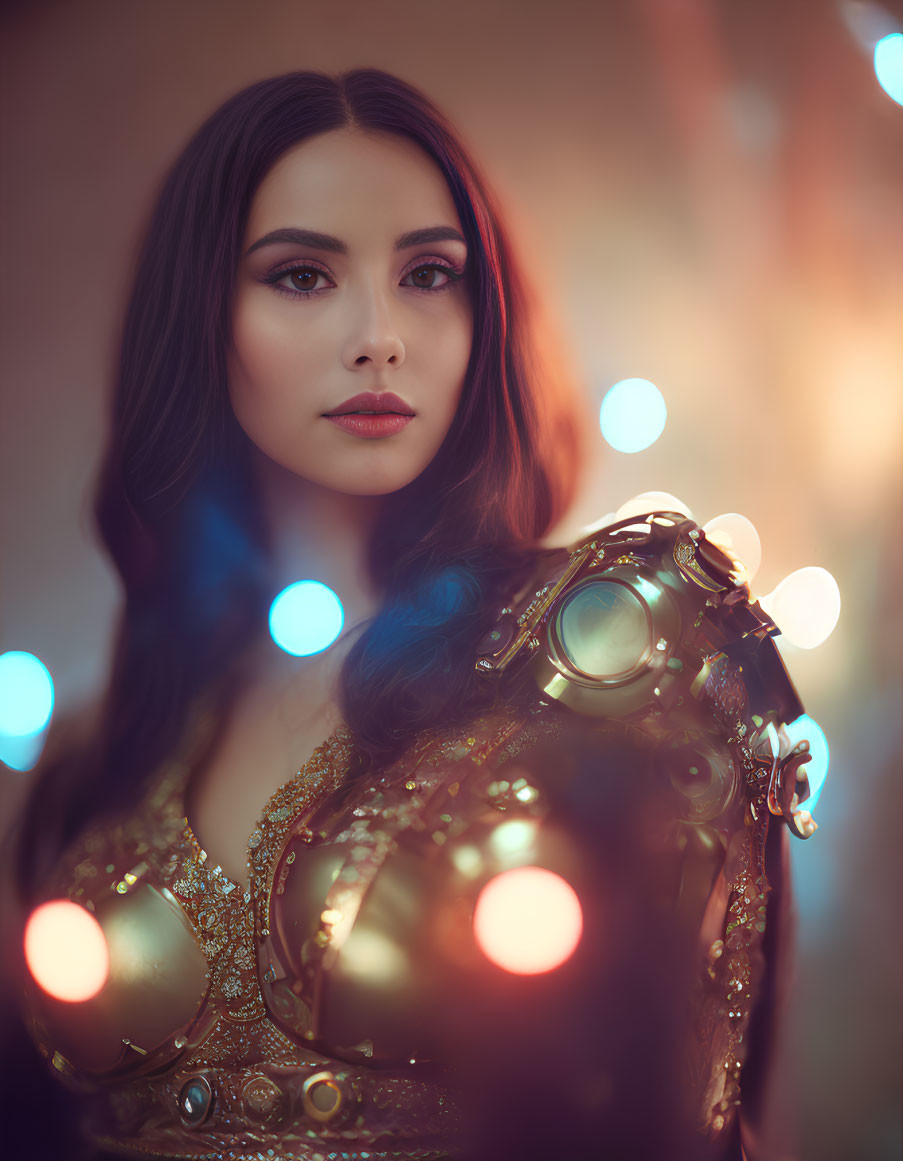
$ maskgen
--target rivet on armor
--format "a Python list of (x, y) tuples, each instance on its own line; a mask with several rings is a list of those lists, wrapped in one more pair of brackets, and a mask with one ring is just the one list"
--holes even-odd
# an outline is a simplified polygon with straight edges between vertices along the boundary
[(206, 1120), (212, 1108), (213, 1102), (213, 1092), (209, 1080), (204, 1076), (190, 1077), (183, 1085), (178, 1095), (178, 1109), (181, 1120), (191, 1127), (197, 1127)]
[(247, 1115), (259, 1121), (273, 1121), (281, 1117), (285, 1110), (285, 1098), (283, 1092), (275, 1082), (265, 1075), (256, 1074), (246, 1080), (240, 1092), (244, 1109)]
[(312, 1119), (320, 1123), (331, 1121), (339, 1112), (343, 1103), (343, 1092), (334, 1075), (328, 1071), (322, 1071), (309, 1076), (303, 1085), (302, 1094), (305, 1113)]

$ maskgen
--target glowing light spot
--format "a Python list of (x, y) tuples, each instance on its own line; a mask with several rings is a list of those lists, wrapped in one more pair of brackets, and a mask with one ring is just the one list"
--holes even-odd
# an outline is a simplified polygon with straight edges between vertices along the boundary
[(98, 994), (105, 984), (109, 974), (110, 959), (107, 943), (99, 923), (86, 909), (66, 900), (55, 900), (39, 906), (31, 915), (26, 926), (24, 940), (25, 959), (32, 976), (40, 987), (55, 999), (68, 1002), (83, 1002)]
[(622, 504), (615, 514), (615, 519), (620, 520), (636, 515), (641, 515), (654, 511), (671, 511), (680, 513), (688, 518), (692, 518), (692, 513), (689, 507), (682, 501), (672, 494), (664, 491), (649, 491), (638, 494)]
[(898, 32), (884, 36), (876, 43), (874, 51), (874, 70), (879, 83), (886, 93), (896, 102), (903, 105), (903, 33)]
[(703, 526), (703, 530), (708, 538), (743, 568), (743, 580), (748, 583), (756, 575), (761, 563), (761, 543), (757, 530), (750, 520), (738, 513), (726, 513), (715, 517)]
[(615, 522), (617, 518), (615, 513), (611, 512), (605, 514), (589, 524), (583, 526), (579, 529), (577, 539), (583, 540), (588, 538), (600, 530)]
[(784, 635), (792, 644), (805, 649), (814, 648), (826, 640), (837, 624), (841, 606), (840, 592), (835, 579), (825, 568), (810, 566), (795, 571), (783, 579), (773, 591), (760, 599), (760, 603)]
[(0, 760), (9, 768), (22, 772), (30, 770), (37, 762), (43, 749), (46, 736), (44, 730), (37, 733), (21, 736), (4, 734), (0, 731)]
[(667, 417), (667, 409), (664, 398), (658, 388), (647, 379), (631, 378), (620, 381), (612, 386), (603, 399), (600, 410), (600, 429), (605, 440), (616, 450), (626, 453), (635, 453), (650, 447), (663, 432)]
[(46, 726), (50, 719), (54, 703), (54, 690), (52, 678), (46, 666), (33, 654), (21, 651), (10, 651), (0, 655), (0, 732), (11, 737), (21, 737), (38, 733)]
[(452, 862), (459, 873), (468, 878), (475, 878), (480, 874), (483, 868), (483, 857), (478, 847), (469, 844), (454, 849), (451, 854)]
[(288, 586), (273, 601), (269, 616), (270, 632), (276, 644), (285, 651), (296, 656), (308, 656), (325, 650), (339, 637), (344, 623), (344, 614), (341, 602), (335, 593), (328, 586), (313, 580), (303, 580)]
[(530, 820), (512, 819), (501, 824), (495, 828), (489, 839), (489, 844), (494, 854), (501, 856), (514, 855), (524, 852), (534, 844), (538, 824)]
[(481, 950), (492, 963), (514, 974), (536, 974), (556, 969), (570, 957), (580, 940), (583, 924), (580, 902), (572, 887), (560, 876), (546, 869), (533, 866), (502, 872), (487, 883), (478, 897), (473, 918), (475, 938)]
[(826, 737), (818, 722), (805, 713), (784, 728), (791, 741), (795, 744), (804, 739), (809, 740), (811, 759), (803, 768), (807, 776), (811, 795), (800, 806), (813, 814), (827, 775), (830, 759), (830, 753)]
[(341, 971), (358, 979), (374, 982), (387, 983), (406, 980), (409, 974), (409, 964), (406, 956), (398, 945), (388, 936), (380, 932), (371, 930), (354, 930), (341, 950)]

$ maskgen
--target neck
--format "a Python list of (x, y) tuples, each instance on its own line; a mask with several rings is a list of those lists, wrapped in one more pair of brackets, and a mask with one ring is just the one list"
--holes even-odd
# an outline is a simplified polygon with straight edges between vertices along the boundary
[(253, 462), (263, 517), (270, 546), (270, 586), (274, 597), (288, 585), (300, 580), (314, 579), (330, 587), (340, 599), (345, 615), (343, 633), (332, 650), (351, 642), (368, 621), (377, 615), (383, 595), (372, 585), (367, 564), (367, 549), (371, 533), (384, 501), (383, 496), (345, 494), (310, 482), (258, 455)]

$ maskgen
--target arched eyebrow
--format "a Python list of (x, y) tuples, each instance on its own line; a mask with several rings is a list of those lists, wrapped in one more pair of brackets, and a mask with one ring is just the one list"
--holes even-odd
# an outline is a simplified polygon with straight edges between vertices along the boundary
[[(246, 252), (246, 257), (262, 247), (283, 243), (290, 243), (334, 253), (347, 254), (348, 250), (347, 244), (334, 236), (301, 228), (290, 227), (277, 229), (268, 233), (253, 243)], [(464, 237), (457, 229), (447, 226), (435, 226), (407, 232), (396, 239), (394, 249), (398, 251), (415, 246), (434, 242), (452, 240), (466, 244)]]

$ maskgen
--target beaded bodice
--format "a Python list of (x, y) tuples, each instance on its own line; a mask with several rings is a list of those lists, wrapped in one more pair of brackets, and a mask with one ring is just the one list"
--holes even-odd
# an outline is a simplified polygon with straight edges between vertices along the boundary
[[(63, 857), (44, 897), (66, 897), (95, 914), (110, 950), (110, 979), (97, 997), (79, 1004), (57, 1002), (31, 983), (26, 1000), (38, 1046), (63, 1082), (83, 1093), (89, 1132), (103, 1147), (131, 1156), (286, 1161), (454, 1157), (460, 1137), (454, 1080), (443, 1066), (441, 968), (463, 952), (476, 886), (511, 863), (495, 836), (500, 823), (525, 819), (540, 834), (549, 817), (554, 768), (534, 778), (521, 755), (558, 735), (575, 711), (541, 696), (527, 712), (506, 704), (461, 728), (422, 732), (393, 766), (360, 779), (346, 779), (355, 747), (350, 730), (342, 724), (271, 798), (249, 840), (247, 889), (210, 864), (186, 819), (186, 789), (195, 751), (212, 723), (195, 720), (181, 753), (158, 772), (138, 809), (94, 824)], [(663, 589), (696, 597), (672, 616), (653, 605), (647, 662), (650, 704), (633, 704), (613, 680), (595, 679), (606, 697), (621, 697), (632, 732), (645, 738), (677, 803), (670, 835), (682, 861), (678, 906), (699, 938), (698, 984), (693, 1002), (695, 1041), (687, 1061), (702, 1131), (714, 1139), (725, 1138), (737, 1116), (751, 1018), (764, 968), (763, 945), (769, 886), (766, 839), (777, 814), (793, 819), (800, 753), (788, 751), (762, 707), (770, 697), (793, 704), (792, 688), (765, 668), (761, 627), (740, 589), (713, 569), (695, 576), (696, 556), (678, 538)], [(477, 665), (504, 663), (521, 641), (540, 660), (544, 610), (576, 593), (577, 638), (598, 614), (622, 616), (611, 631), (623, 635), (625, 595), (591, 587), (639, 582), (651, 602), (641, 542), (600, 546), (593, 540), (556, 563), (550, 580), (521, 611), (506, 608)], [(556, 643), (564, 660), (573, 627), (561, 615)], [(586, 668), (569, 670), (558, 658), (558, 671), (591, 685)], [(553, 674), (542, 688), (555, 691), (562, 682)], [(526, 846), (516, 857), (527, 862), (537, 854)], [(604, 717), (597, 733), (604, 758)], [(755, 673), (755, 704), (746, 687)]]
[[(92, 1137), (109, 1150), (170, 1157), (255, 1158), (383, 1157), (421, 1159), (444, 1156), (455, 1135), (455, 1111), (446, 1087), (412, 1061), (431, 1046), (414, 1037), (404, 1044), (403, 1020), (388, 1026), (383, 1040), (351, 1027), (343, 1005), (339, 1020), (327, 1004), (322, 984), (372, 881), (409, 829), (438, 850), (456, 821), (448, 810), (461, 790), (446, 774), (464, 759), (478, 778), (469, 795), (495, 803), (494, 767), (558, 725), (553, 719), (524, 721), (510, 714), (479, 720), (467, 731), (422, 735), (386, 781), (366, 785), (337, 811), (337, 799), (353, 745), (344, 725), (319, 746), (301, 771), (270, 799), (249, 841), (249, 882), (246, 890), (209, 862), (185, 816), (186, 781), (192, 747), (160, 771), (140, 809), (87, 832), (63, 861), (47, 896), (65, 896), (95, 913), (111, 948), (111, 978), (98, 998), (76, 1005), (55, 1001), (33, 987), (28, 997), (38, 1044), (64, 1082), (84, 1094)], [(302, 891), (292, 870), (304, 868)]]

